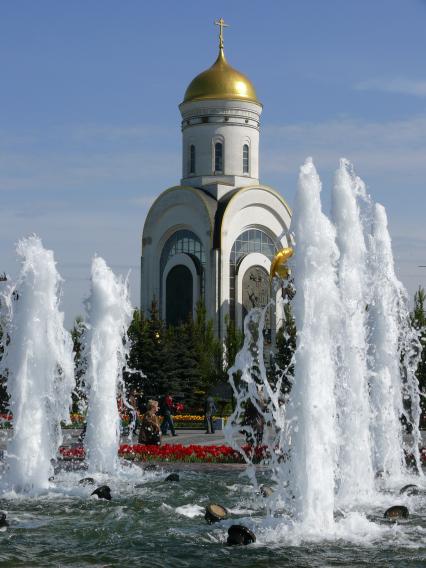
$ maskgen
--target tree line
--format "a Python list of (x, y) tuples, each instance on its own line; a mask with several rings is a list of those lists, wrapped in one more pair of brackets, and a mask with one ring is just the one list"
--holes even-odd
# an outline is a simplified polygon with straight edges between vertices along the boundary
[[(197, 410), (207, 393), (227, 383), (228, 371), (243, 343), (243, 335), (230, 319), (226, 320), (226, 331), (224, 341), (220, 341), (215, 335), (213, 323), (207, 316), (206, 308), (201, 300), (198, 304), (194, 318), (175, 326), (168, 326), (160, 319), (157, 303), (153, 300), (149, 314), (135, 309), (128, 333), (130, 347), (127, 368), (124, 373), (124, 381), (127, 392), (138, 392), (147, 397), (157, 397), (167, 393), (179, 396), (188, 410)], [(267, 367), (270, 383), (274, 383), (284, 371), (287, 377), (282, 386), (284, 393), (291, 388), (290, 380), (293, 373), (292, 360), (296, 345), (296, 328), (290, 302), (285, 306), (283, 324), (276, 334), (276, 338)], [(414, 306), (410, 315), (411, 325), (418, 332), (421, 346), (421, 355), (416, 374), (421, 392), (426, 393), (426, 293), (420, 286), (414, 297)], [(77, 318), (71, 332), (74, 345), (76, 374), (76, 388), (73, 399), (74, 410), (78, 410), (79, 402), (84, 396), (84, 376), (86, 365), (84, 350), (85, 336), (85, 325), (82, 318)], [(0, 410), (6, 412), (8, 407), (8, 397), (5, 386), (6, 377), (0, 377)], [(3, 353), (2, 330), (0, 324), (0, 361)], [(426, 413), (426, 403), (424, 395), (421, 399), (422, 410)]]

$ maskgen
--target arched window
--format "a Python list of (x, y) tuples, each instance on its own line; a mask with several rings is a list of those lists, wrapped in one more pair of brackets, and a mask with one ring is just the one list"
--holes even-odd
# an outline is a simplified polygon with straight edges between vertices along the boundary
[(216, 142), (214, 147), (215, 149), (214, 164), (214, 168), (215, 172), (219, 172), (222, 173), (223, 171), (223, 144), (220, 142)]
[(189, 172), (190, 174), (194, 174), (195, 173), (196, 165), (196, 152), (195, 147), (192, 143), (189, 148), (190, 152), (188, 153), (190, 154), (189, 159), (190, 164), (189, 165)]
[(248, 174), (249, 172), (249, 146), (248, 144), (244, 144), (243, 147), (243, 172), (244, 174)]

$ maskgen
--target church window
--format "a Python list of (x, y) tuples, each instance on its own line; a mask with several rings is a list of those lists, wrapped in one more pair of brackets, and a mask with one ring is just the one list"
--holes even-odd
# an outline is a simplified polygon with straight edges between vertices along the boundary
[(195, 147), (192, 143), (190, 146), (190, 165), (189, 172), (190, 174), (194, 174), (195, 173), (196, 161), (196, 152)]
[(248, 174), (249, 172), (249, 146), (248, 144), (244, 144), (243, 147), (243, 173)]
[(216, 142), (214, 147), (215, 149), (214, 164), (214, 168), (215, 172), (223, 172), (223, 144), (220, 142)]

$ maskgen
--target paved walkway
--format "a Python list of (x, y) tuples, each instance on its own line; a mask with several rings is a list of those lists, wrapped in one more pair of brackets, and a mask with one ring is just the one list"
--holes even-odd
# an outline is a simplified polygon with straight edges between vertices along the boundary
[[(204, 430), (178, 429), (176, 438), (170, 435), (162, 437), (162, 443), (166, 444), (199, 445), (221, 445), (226, 443), (224, 436), (223, 431), (217, 431), (213, 434), (206, 434)], [(63, 429), (64, 445), (68, 446), (77, 445), (79, 436), (81, 432), (81, 429)], [(0, 429), (0, 451), (6, 449), (7, 442), (13, 432), (9, 429)], [(133, 444), (138, 443), (137, 436), (133, 436), (130, 440), (127, 436), (121, 438), (121, 443), (129, 443)], [(422, 445), (426, 447), (426, 430), (421, 431), (422, 437)], [(244, 439), (241, 436), (241, 441)]]
[[(225, 444), (225, 441), (223, 431), (217, 431), (213, 434), (206, 434), (204, 430), (182, 429), (176, 430), (177, 436), (167, 435), (162, 437), (162, 444), (181, 444), (186, 446), (195, 444), (196, 445), (220, 445)], [(77, 443), (81, 430), (75, 430), (67, 429), (63, 431), (65, 445), (71, 445)], [(128, 436), (123, 436), (120, 442), (124, 444), (129, 443), (134, 444), (138, 443), (137, 434), (136, 436), (132, 436), (130, 440)]]
[[(175, 437), (168, 435), (162, 437), (162, 443), (167, 444), (198, 445), (221, 445), (225, 443), (223, 431), (217, 431), (213, 434), (206, 434), (204, 430), (179, 429)], [(67, 446), (77, 445), (81, 430), (79, 429), (63, 429), (63, 444)], [(12, 430), (8, 429), (0, 429), (0, 450), (6, 449), (7, 443), (11, 436)], [(126, 444), (134, 444), (138, 443), (137, 436), (133, 436), (129, 441), (128, 435), (121, 438), (121, 443)]]

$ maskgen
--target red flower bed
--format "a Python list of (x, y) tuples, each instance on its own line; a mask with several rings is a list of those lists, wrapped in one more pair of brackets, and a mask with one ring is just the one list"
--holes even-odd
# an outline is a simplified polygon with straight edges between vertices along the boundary
[(59, 448), (59, 452), (63, 458), (84, 459), (85, 457), (85, 451), (82, 445), (78, 447), (71, 448), (61, 447)]
[(180, 444), (172, 445), (166, 444), (161, 446), (131, 445), (124, 444), (120, 447), (119, 454), (124, 457), (145, 461), (154, 460), (162, 461), (209, 462), (232, 463), (241, 463), (242, 459), (239, 453), (228, 446), (223, 445), (219, 446), (214, 445), (208, 446), (204, 446), (194, 445), (184, 446)]
[[(139, 444), (132, 445), (126, 444), (122, 444), (119, 449), (119, 454), (121, 457), (143, 461), (173, 461), (196, 462), (219, 463), (244, 463), (242, 455), (228, 446), (224, 445), (219, 446), (215, 445), (205, 446), (194, 445), (184, 446), (180, 444), (173, 445), (167, 444), (160, 446), (143, 445)], [(76, 448), (60, 448), (60, 453), (63, 458), (73, 459), (83, 459), (86, 455), (83, 447)], [(252, 453), (255, 462), (259, 462), (265, 455), (265, 447), (251, 448), (247, 446), (243, 448), (245, 452)]]

